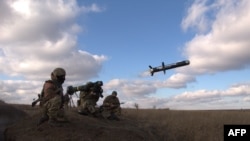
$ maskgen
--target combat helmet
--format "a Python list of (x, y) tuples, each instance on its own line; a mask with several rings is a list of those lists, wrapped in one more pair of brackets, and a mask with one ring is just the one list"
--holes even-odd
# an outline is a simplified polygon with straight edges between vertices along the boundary
[(66, 71), (62, 68), (55, 68), (52, 73), (54, 76), (65, 76), (66, 75)]
[(112, 95), (111, 93), (112, 96), (117, 96), (117, 91), (112, 91)]
[(103, 82), (101, 81), (96, 81), (95, 83), (99, 86), (103, 86)]
[(54, 81), (56, 81), (60, 83), (61, 84), (63, 84), (65, 80), (66, 71), (62, 68), (55, 68), (51, 74), (51, 79)]

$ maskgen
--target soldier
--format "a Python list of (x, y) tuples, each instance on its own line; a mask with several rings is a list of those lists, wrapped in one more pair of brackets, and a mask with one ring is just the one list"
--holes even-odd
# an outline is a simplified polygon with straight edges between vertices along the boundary
[(84, 115), (89, 115), (89, 114), (96, 117), (98, 113), (98, 110), (96, 108), (96, 104), (99, 99), (99, 97), (103, 97), (102, 94), (103, 90), (101, 86), (103, 85), (103, 82), (101, 81), (96, 81), (95, 83), (91, 82), (88, 82), (86, 85), (78, 87), (77, 89), (80, 89), (80, 100), (78, 108), (78, 113)]
[(59, 116), (60, 114), (62, 118), (64, 115), (62, 107), (63, 107), (63, 91), (62, 84), (64, 83), (65, 79), (66, 72), (65, 71), (63, 68), (55, 68), (51, 74), (51, 80), (48, 80), (44, 83), (42, 91), (42, 97), (41, 101), (42, 105), (42, 117), (39, 122), (38, 125), (39, 125), (48, 120), (48, 123), (53, 126), (60, 126), (60, 124), (58, 121)]
[[(70, 99), (69, 94), (65, 94), (63, 97), (63, 105), (65, 109), (69, 109), (69, 107)], [(70, 104), (70, 106), (71, 106), (71, 105)]]
[(121, 111), (120, 102), (117, 96), (117, 92), (115, 91), (113, 91), (112, 94), (106, 97), (103, 102), (102, 109), (102, 116), (107, 119), (112, 120), (119, 120), (118, 116), (122, 115), (121, 114)]

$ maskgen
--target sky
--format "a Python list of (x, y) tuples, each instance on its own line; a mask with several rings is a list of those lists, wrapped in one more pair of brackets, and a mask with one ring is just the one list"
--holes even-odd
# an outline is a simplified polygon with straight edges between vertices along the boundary
[[(7, 103), (30, 104), (41, 91), (44, 81), (50, 79), (50, 75), (54, 68), (61, 67), (67, 71), (66, 80), (63, 86), (66, 93), (67, 86), (80, 86), (85, 84), (89, 81), (103, 81), (104, 96), (110, 95), (113, 90), (117, 90), (120, 101), (125, 103), (122, 107), (135, 109), (134, 105), (138, 104), (140, 108), (165, 108), (185, 110), (214, 109), (246, 109), (250, 108), (250, 17), (250, 0), (174, 0), (170, 1), (162, 0), (128, 0), (124, 1), (110, 0), (45, 0), (41, 1), (27, 0), (0, 0), (0, 99)], [(149, 71), (149, 65), (156, 67), (160, 66), (162, 62), (170, 64), (183, 60), (190, 60), (190, 65), (169, 70), (165, 74), (158, 72), (151, 77)], [(72, 96), (75, 101), (79, 92)], [(98, 106), (102, 103), (103, 99), (99, 99)]]

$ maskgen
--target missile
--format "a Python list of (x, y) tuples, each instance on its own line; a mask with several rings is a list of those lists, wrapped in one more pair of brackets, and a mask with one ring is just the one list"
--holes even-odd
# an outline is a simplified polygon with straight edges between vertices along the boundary
[(183, 60), (185, 61), (181, 61), (174, 63), (166, 65), (165, 65), (163, 61), (162, 64), (162, 65), (157, 67), (153, 67), (150, 65), (149, 65), (151, 76), (153, 76), (155, 72), (163, 71), (165, 75), (166, 71), (167, 70), (179, 67), (185, 66), (190, 64), (190, 61), (188, 60)]

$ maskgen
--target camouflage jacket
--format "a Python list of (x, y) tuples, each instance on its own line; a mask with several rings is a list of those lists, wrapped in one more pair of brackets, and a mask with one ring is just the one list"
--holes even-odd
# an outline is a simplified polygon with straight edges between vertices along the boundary
[(51, 80), (47, 80), (47, 82), (46, 80), (43, 86), (42, 92), (41, 95), (42, 93), (42, 98), (46, 101), (58, 95), (61, 96), (63, 96), (63, 89), (61, 85), (56, 85), (56, 83)]
[(108, 96), (104, 99), (103, 104), (105, 106), (112, 106), (119, 107), (120, 106), (120, 102), (118, 98), (116, 96), (110, 95)]

